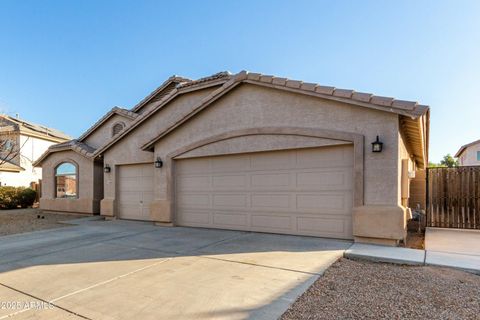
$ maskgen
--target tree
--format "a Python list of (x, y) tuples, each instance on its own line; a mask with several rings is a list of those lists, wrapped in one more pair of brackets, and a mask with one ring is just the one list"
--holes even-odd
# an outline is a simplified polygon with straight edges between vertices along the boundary
[(458, 160), (457, 160), (450, 155), (452, 154), (448, 154), (443, 157), (444, 158), (440, 161), (440, 165), (445, 166), (450, 168), (457, 167), (458, 167)]

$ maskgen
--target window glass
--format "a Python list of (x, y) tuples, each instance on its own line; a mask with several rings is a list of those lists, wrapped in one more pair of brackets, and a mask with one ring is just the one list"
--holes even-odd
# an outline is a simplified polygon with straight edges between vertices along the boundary
[(480, 161), (480, 151), (477, 151), (477, 161)]
[(71, 163), (65, 162), (56, 167), (55, 171), (56, 187), (56, 198), (77, 198), (77, 170), (75, 165)]

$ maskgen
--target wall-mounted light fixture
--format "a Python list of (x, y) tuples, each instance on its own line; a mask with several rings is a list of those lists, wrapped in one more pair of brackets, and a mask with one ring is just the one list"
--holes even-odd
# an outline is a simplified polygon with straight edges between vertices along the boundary
[(379, 140), (379, 136), (377, 135), (376, 137), (376, 141), (372, 142), (372, 152), (382, 152), (383, 147), (383, 143)]
[(111, 169), (109, 165), (107, 163), (104, 168), (104, 172), (106, 173), (110, 173), (111, 171)]
[(157, 168), (162, 168), (163, 166), (163, 162), (160, 157), (157, 157), (157, 158), (154, 163), (156, 169)]

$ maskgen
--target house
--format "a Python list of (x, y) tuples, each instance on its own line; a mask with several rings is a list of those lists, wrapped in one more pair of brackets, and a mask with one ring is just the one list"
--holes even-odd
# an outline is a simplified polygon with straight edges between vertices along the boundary
[(480, 139), (462, 146), (457, 152), (454, 156), (459, 159), (458, 160), (460, 166), (479, 166), (480, 164)]
[[(81, 212), (113, 218), (152, 221), (160, 225), (215, 228), (327, 237), (394, 245), (405, 237), (408, 214), (409, 178), (428, 164), (429, 108), (418, 103), (243, 71), (234, 75), (224, 72), (196, 80), (173, 76), (130, 110), (114, 108), (77, 139), (50, 147), (35, 163), (44, 169), (41, 208), (48, 210)], [(67, 175), (76, 188), (65, 195), (63, 177)]]
[(23, 186), (27, 187), (33, 182), (37, 183), (42, 177), (42, 172), (41, 168), (34, 168), (33, 163), (39, 157), (52, 145), (72, 139), (62, 132), (57, 130), (23, 120), (17, 117), (13, 117), (6, 115), (0, 115), (0, 185), (17, 186)]

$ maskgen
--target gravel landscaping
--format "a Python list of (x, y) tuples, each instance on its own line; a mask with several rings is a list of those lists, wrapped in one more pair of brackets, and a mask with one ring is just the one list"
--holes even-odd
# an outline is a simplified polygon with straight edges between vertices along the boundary
[(341, 259), (329, 268), (282, 316), (281, 320), (298, 319), (454, 319), (480, 319), (480, 276), (452, 269), (435, 267), (413, 266), (406, 266)]
[[(16, 209), (12, 210), (0, 210), (0, 236), (22, 233), (40, 230), (62, 227), (69, 226), (58, 222), (63, 221), (85, 217), (85, 215), (61, 213), (43, 213), (37, 209)], [(39, 214), (42, 218), (37, 218)]]

